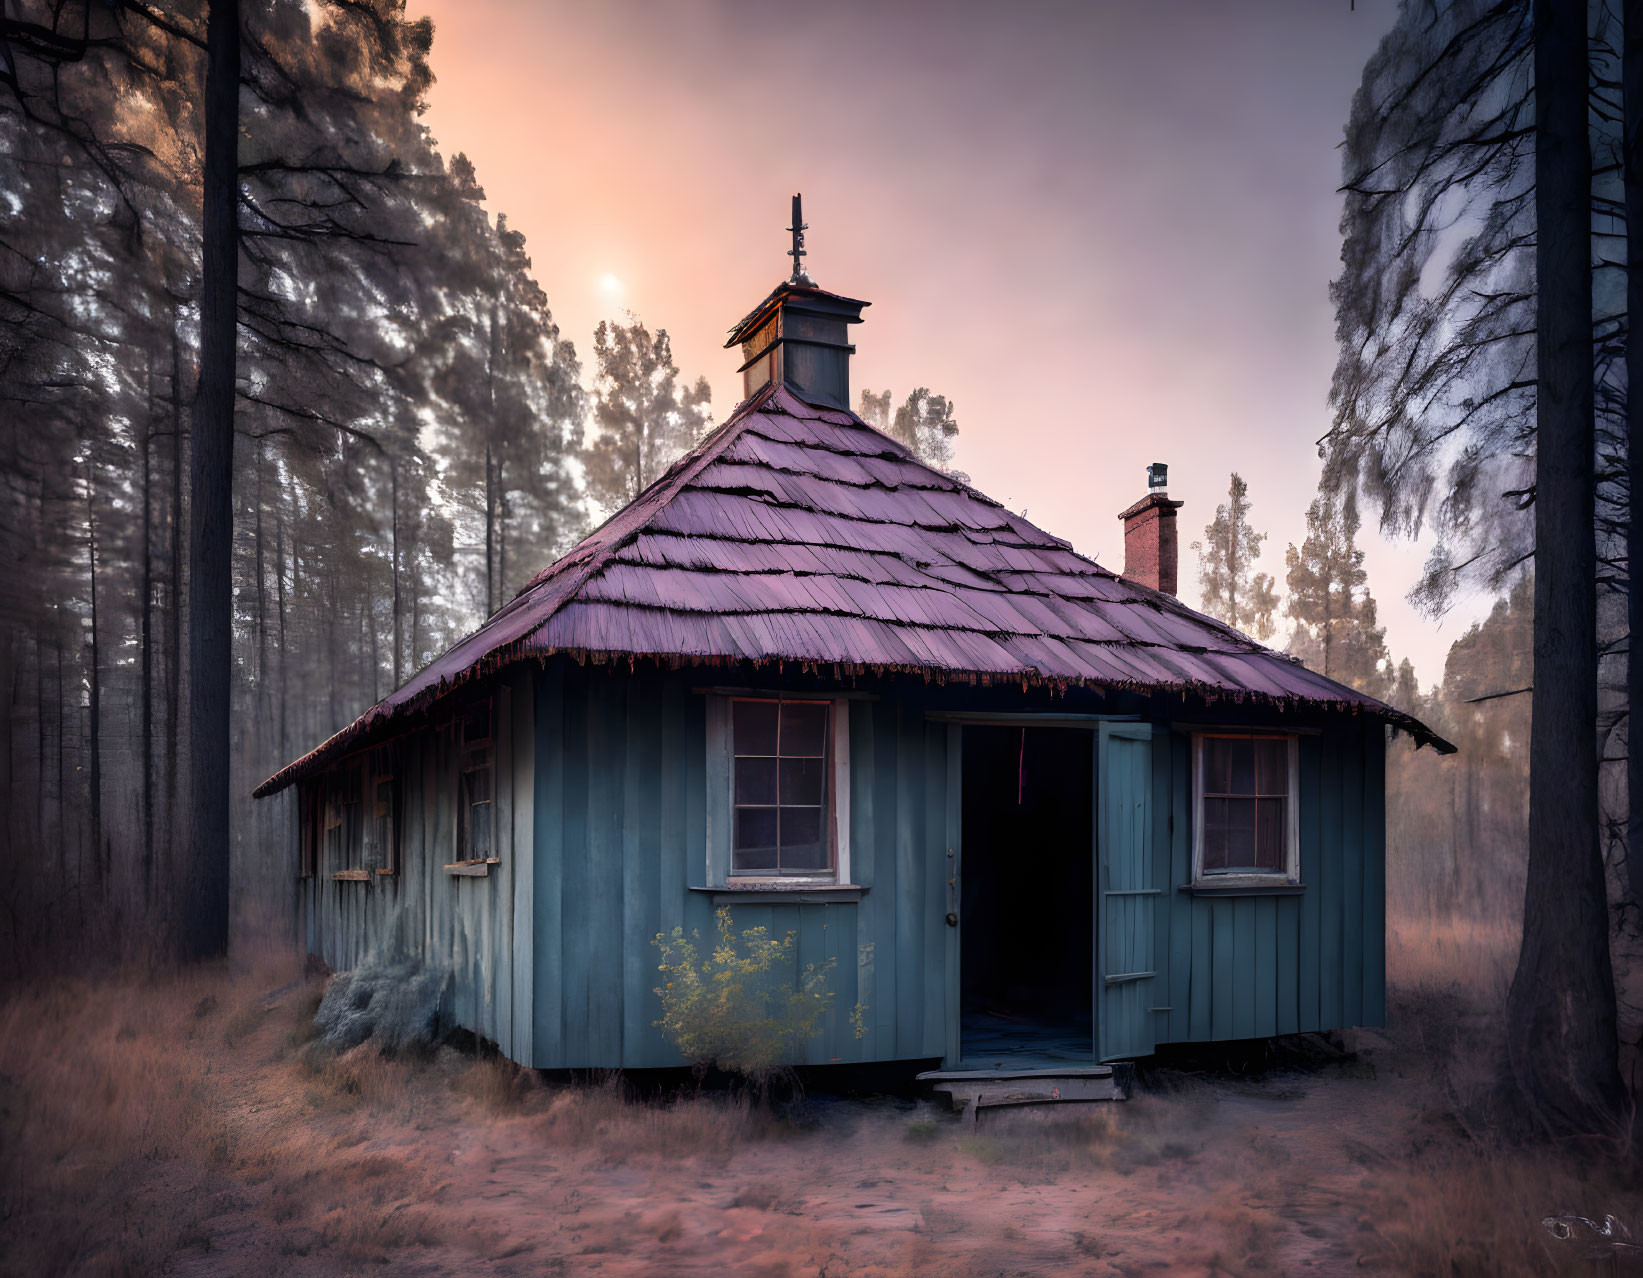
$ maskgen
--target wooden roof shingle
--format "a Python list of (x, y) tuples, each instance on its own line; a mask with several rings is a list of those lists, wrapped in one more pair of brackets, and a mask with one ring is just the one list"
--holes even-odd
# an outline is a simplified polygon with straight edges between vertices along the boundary
[(455, 689), (516, 661), (569, 652), (583, 659), (652, 658), (675, 663), (794, 662), (857, 672), (915, 672), (938, 680), (1179, 691), (1293, 707), (1329, 707), (1371, 713), (1445, 752), (1453, 748), (1412, 717), (1310, 670), (1168, 596), (1125, 580), (965, 483), (919, 462), (904, 446), (842, 410), (810, 406), (779, 383), (760, 392), (643, 493), (536, 578), (484, 624), (341, 732), (256, 787), (257, 796), (270, 794), (373, 739)]

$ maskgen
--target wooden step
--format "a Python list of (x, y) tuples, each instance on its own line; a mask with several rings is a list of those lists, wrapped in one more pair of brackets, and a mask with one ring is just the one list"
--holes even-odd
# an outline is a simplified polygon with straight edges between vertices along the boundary
[(1093, 1065), (1058, 1069), (933, 1070), (919, 1074), (918, 1079), (932, 1083), (934, 1091), (946, 1094), (955, 1108), (969, 1121), (978, 1123), (981, 1109), (1015, 1105), (1127, 1100), (1128, 1088), (1110, 1066)]

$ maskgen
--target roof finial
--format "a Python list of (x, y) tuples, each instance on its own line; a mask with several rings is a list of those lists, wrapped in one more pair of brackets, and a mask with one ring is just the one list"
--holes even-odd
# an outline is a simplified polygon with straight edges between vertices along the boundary
[(793, 270), (789, 280), (791, 284), (815, 287), (814, 281), (805, 270), (802, 259), (808, 254), (804, 246), (804, 232), (809, 228), (802, 220), (802, 194), (795, 194), (792, 198), (792, 224), (788, 229), (792, 235), (793, 246), (787, 254), (794, 258)]

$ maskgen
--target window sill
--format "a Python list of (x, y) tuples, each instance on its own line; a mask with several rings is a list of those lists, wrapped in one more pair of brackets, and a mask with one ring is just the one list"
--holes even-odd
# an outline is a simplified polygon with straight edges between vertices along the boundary
[(743, 903), (772, 904), (814, 904), (859, 902), (864, 888), (854, 884), (784, 883), (777, 881), (757, 881), (709, 887), (692, 886), (691, 891), (711, 893), (714, 905)]
[(488, 877), (492, 865), (499, 864), (501, 858), (494, 857), (482, 859), (470, 860), (447, 864), (443, 867), (450, 876), (457, 877)]
[(371, 877), (369, 871), (362, 869), (346, 869), (334, 873), (331, 877), (333, 881), (354, 881), (367, 882)]
[(1194, 896), (1217, 897), (1302, 895), (1306, 889), (1304, 884), (1285, 881), (1264, 881), (1245, 879), (1226, 883), (1192, 883), (1180, 885), (1176, 890)]

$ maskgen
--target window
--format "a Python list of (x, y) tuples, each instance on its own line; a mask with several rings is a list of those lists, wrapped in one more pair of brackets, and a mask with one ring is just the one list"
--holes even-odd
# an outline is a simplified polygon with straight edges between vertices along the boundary
[(738, 698), (732, 701), (731, 736), (733, 775), (730, 872), (733, 877), (834, 879), (836, 864), (830, 763), (833, 757), (830, 727), (834, 703), (824, 700), (766, 700)]
[(327, 779), (323, 786), (322, 836), (320, 846), (324, 868), (332, 871), (355, 870), (362, 868), (363, 854), (363, 820), (364, 774), (361, 765), (353, 764)]
[(487, 700), (469, 707), (461, 719), (458, 797), (457, 862), (485, 861), (495, 856), (493, 784), (493, 747), (491, 739), (491, 703)]
[(299, 818), (299, 874), (303, 877), (312, 877), (317, 871), (317, 859), (322, 837), (321, 818), (323, 807), (320, 782), (301, 783), (298, 788)]
[(1225, 733), (1195, 736), (1196, 815), (1194, 849), (1194, 878), (1201, 883), (1255, 878), (1298, 883), (1298, 824), (1295, 797), (1297, 786), (1297, 739), (1291, 736)]

